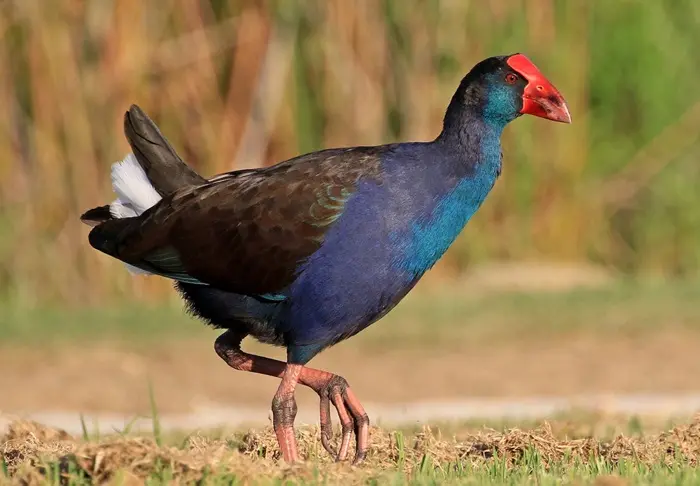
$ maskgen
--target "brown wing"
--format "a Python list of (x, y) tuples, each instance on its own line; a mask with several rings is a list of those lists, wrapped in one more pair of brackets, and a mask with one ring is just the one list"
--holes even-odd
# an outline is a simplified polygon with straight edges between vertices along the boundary
[(355, 189), (360, 178), (379, 178), (379, 156), (388, 146), (327, 150), (310, 154), (264, 169), (220, 176), (207, 184), (177, 190), (120, 232), (112, 255), (142, 268), (159, 270), (160, 274), (175, 278), (180, 275), (230, 291), (247, 294), (264, 294), (283, 290), (293, 281), (299, 264), (318, 249), (326, 233), (342, 212), (345, 203)]

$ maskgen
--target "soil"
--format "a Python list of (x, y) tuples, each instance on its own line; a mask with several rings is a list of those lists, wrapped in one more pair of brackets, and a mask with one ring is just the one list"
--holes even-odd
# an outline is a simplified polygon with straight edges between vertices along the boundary
[[(467, 343), (458, 351), (403, 349), (376, 352), (356, 346), (350, 341), (327, 351), (312, 362), (313, 366), (334, 371), (347, 379), (361, 400), (374, 403), (396, 403), (481, 397), (510, 398), (538, 396), (575, 396), (598, 393), (670, 393), (698, 391), (700, 334), (689, 332), (676, 331), (636, 336), (579, 336), (559, 337), (546, 342), (538, 341), (498, 342), (474, 344)], [(14, 346), (0, 349), (0, 391), (0, 412), (19, 413), (53, 410), (142, 414), (150, 411), (149, 388), (150, 381), (160, 413), (187, 412), (207, 405), (268, 407), (278, 383), (276, 379), (231, 370), (215, 355), (211, 342), (198, 338), (188, 341), (164, 342), (146, 349), (108, 343), (40, 349)], [(299, 406), (317, 406), (317, 397), (309, 390), (299, 389)], [(281, 358), (281, 351), (254, 345), (249, 349)]]

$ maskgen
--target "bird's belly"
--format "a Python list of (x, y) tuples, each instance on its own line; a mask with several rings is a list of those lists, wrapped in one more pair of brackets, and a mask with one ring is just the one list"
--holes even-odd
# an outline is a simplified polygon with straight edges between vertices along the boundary
[(324, 343), (330, 345), (355, 334), (385, 315), (408, 293), (415, 283), (416, 279), (392, 265), (392, 244), (388, 238), (380, 239), (366, 239), (348, 247), (341, 257), (337, 251), (320, 252), (310, 261), (291, 288), (289, 311), (284, 319), (290, 341), (297, 344)]

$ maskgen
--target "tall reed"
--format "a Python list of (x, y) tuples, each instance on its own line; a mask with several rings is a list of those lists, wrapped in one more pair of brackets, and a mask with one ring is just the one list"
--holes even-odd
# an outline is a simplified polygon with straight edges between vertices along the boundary
[(625, 1), (583, 0), (479, 1), (323, 0), (303, 2), (271, 1), (174, 0), (144, 1), (13, 0), (0, 3), (0, 175), (0, 293), (20, 303), (61, 302), (69, 304), (97, 303), (116, 296), (156, 299), (169, 295), (168, 284), (157, 279), (130, 278), (118, 264), (90, 249), (78, 217), (82, 210), (110, 200), (108, 166), (129, 151), (122, 134), (122, 114), (134, 101), (148, 111), (187, 161), (204, 174), (263, 165), (324, 147), (431, 138), (438, 133), (444, 108), (464, 71), (484, 56), (519, 51), (527, 53), (560, 88), (570, 103), (575, 123), (566, 127), (534, 120), (520, 121), (504, 135), (505, 169), (492, 197), (449, 253), (445, 265), (458, 271), (481, 259), (529, 259), (590, 260), (628, 272), (697, 273), (700, 260), (699, 128), (700, 124), (700, 5), (694, 0)]

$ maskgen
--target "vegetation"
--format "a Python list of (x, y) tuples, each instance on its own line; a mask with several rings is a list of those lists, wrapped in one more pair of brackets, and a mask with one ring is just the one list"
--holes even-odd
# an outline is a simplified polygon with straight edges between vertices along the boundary
[(4, 472), (0, 476), (21, 484), (141, 484), (144, 479), (150, 484), (282, 484), (286, 485), (345, 484), (403, 484), (420, 485), (447, 484), (500, 484), (523, 485), (585, 484), (614, 485), (641, 484), (696, 485), (699, 478), (696, 465), (700, 451), (700, 426), (697, 420), (660, 433), (642, 434), (638, 425), (610, 438), (572, 434), (572, 429), (556, 422), (525, 430), (462, 429), (449, 438), (427, 428), (415, 434), (372, 428), (370, 450), (366, 464), (358, 469), (345, 464), (332, 464), (318, 443), (318, 430), (303, 427), (299, 434), (300, 452), (306, 463), (289, 468), (275, 459), (275, 436), (270, 429), (220, 437), (196, 434), (168, 442), (154, 429), (154, 437), (135, 437), (126, 429), (108, 437), (94, 438), (86, 431), (82, 439), (74, 439), (64, 432), (29, 422), (14, 422), (5, 437), (0, 439), (0, 459)]
[(271, 163), (297, 154), (329, 146), (381, 143), (401, 139), (429, 139), (437, 134), (445, 105), (464, 72), (484, 56), (519, 51), (527, 53), (560, 88), (569, 102), (575, 123), (568, 127), (524, 119), (506, 132), (504, 174), (495, 192), (447, 257), (447, 264), (458, 271), (481, 258), (590, 260), (631, 273), (697, 274), (700, 269), (700, 205), (697, 126), (700, 122), (699, 74), (700, 6), (695, 0), (626, 1), (566, 0), (463, 2), (428, 0), (410, 4), (396, 0), (346, 2), (342, 0), (304, 2), (189, 0), (90, 2), (26, 0), (0, 3), (0, 102), (6, 115), (0, 118), (0, 294), (26, 305), (41, 303), (98, 303), (122, 294), (149, 300), (169, 295), (167, 283), (156, 280), (134, 283), (119, 265), (89, 249), (78, 216), (82, 210), (110, 199), (108, 167), (128, 150), (121, 129), (121, 116), (131, 102), (144, 106), (185, 158), (204, 174)]

